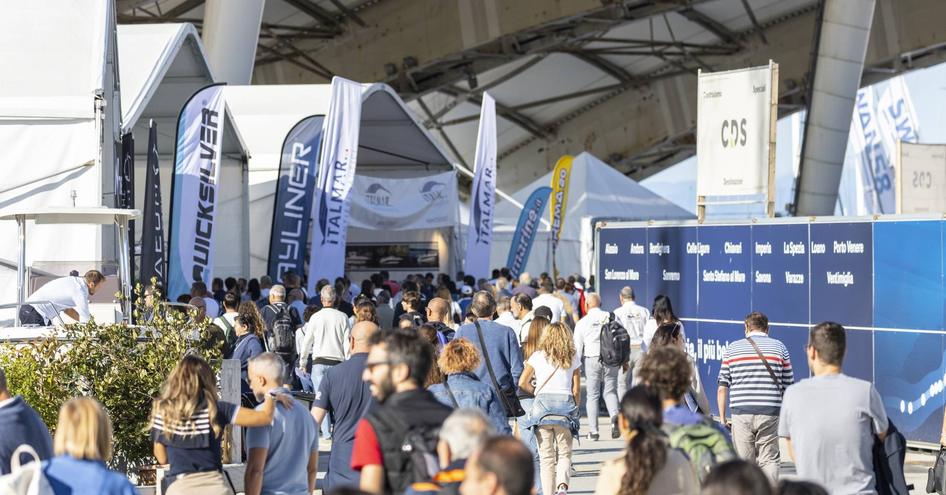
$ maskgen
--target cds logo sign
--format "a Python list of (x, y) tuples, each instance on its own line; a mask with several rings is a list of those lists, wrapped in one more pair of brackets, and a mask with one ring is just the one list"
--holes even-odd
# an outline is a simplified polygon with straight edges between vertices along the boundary
[(422, 187), (419, 192), (424, 201), (429, 204), (446, 201), (446, 184), (435, 181), (427, 181)]
[(365, 190), (365, 199), (368, 204), (374, 206), (390, 206), (391, 192), (380, 183), (373, 183)]
[(730, 119), (722, 122), (720, 133), (721, 141), (724, 148), (733, 148), (737, 146), (745, 147), (747, 142), (747, 119), (743, 118), (740, 120)]

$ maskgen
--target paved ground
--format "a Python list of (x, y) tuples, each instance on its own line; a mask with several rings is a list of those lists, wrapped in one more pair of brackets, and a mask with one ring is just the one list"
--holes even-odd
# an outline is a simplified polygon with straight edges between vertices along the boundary
[[(610, 440), (610, 428), (606, 418), (601, 418), (599, 424), (601, 439), (595, 442), (583, 437), (574, 444), (573, 466), (575, 471), (571, 481), (570, 495), (593, 494), (601, 463), (606, 460), (620, 456), (623, 450), (623, 446), (621, 440)], [(935, 459), (932, 454), (912, 453), (907, 456), (906, 467), (908, 482), (914, 484), (915, 488), (911, 493), (924, 495), (927, 470), (933, 463)], [(324, 476), (331, 444), (324, 441), (320, 446), (319, 475), (320, 480)], [(789, 478), (794, 476), (794, 467), (790, 462), (783, 445), (783, 461), (780, 472), (783, 477)], [(587, 432), (587, 418), (582, 418), (582, 436)]]

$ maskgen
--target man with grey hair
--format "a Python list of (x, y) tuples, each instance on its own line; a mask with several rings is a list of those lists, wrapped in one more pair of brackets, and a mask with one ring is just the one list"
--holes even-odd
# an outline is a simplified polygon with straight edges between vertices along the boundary
[(441, 470), (433, 476), (430, 481), (415, 483), (406, 491), (404, 495), (432, 495), (440, 493), (458, 493), (460, 484), (465, 480), (465, 465), (468, 458), (486, 442), (495, 433), (489, 421), (481, 411), (473, 409), (460, 409), (453, 412), (444, 422), (440, 430), (437, 451)]
[(611, 438), (616, 439), (620, 434), (617, 424), (620, 398), (617, 393), (618, 367), (606, 365), (600, 361), (600, 336), (602, 326), (609, 321), (610, 314), (600, 309), (601, 302), (599, 294), (591, 293), (586, 296), (587, 314), (576, 324), (573, 337), (577, 356), (583, 365), (586, 381), (587, 398), (586, 403), (586, 410), (589, 420), (589, 437), (593, 442), (599, 439), (598, 417), (599, 411), (599, 399), (603, 393), (611, 424)]
[(633, 377), (633, 370), (643, 354), (642, 349), (644, 329), (645, 324), (650, 317), (650, 312), (645, 308), (637, 304), (634, 290), (630, 286), (626, 286), (621, 289), (619, 296), (621, 305), (613, 311), (616, 320), (621, 323), (628, 333), (630, 338), (630, 353), (629, 362), (620, 368), (618, 379), (618, 398), (621, 399)]
[(28, 405), (21, 396), (12, 397), (8, 389), (5, 371), (0, 367), (0, 475), (9, 474), (11, 457), (15, 449), (22, 444), (27, 444), (34, 448), (42, 461), (51, 458), (53, 454), (52, 442), (48, 429), (39, 414)]
[(286, 288), (282, 285), (272, 285), (268, 298), (270, 304), (261, 309), (261, 314), (265, 327), (264, 343), (268, 351), (277, 353), (291, 367), (296, 362), (297, 352), (295, 341), (295, 330), (304, 324), (298, 311), (286, 302)]
[(492, 385), (500, 397), (508, 417), (515, 416), (514, 406), (507, 398), (516, 391), (519, 378), (523, 370), (523, 360), (518, 338), (513, 330), (492, 320), (496, 305), (492, 295), (484, 290), (473, 295), (470, 310), (475, 318), (474, 323), (469, 323), (460, 327), (455, 338), (465, 338), (476, 346), (482, 359), (476, 371), (477, 375), (482, 382)]
[[(348, 316), (334, 307), (337, 295), (335, 288), (331, 285), (325, 285), (320, 292), (320, 297), (323, 308), (311, 316), (305, 328), (305, 337), (300, 351), (301, 357), (299, 365), (303, 369), (307, 364), (307, 358), (312, 355), (311, 375), (314, 389), (319, 390), (321, 381), (328, 369), (344, 361), (350, 348), (349, 336), (351, 328)], [(326, 421), (321, 424), (322, 438), (330, 438), (330, 424)]]
[[(295, 407), (286, 408), (282, 403), (277, 405), (271, 425), (246, 429), (246, 446), (248, 454), (245, 473), (244, 486), (246, 495), (257, 495), (262, 493), (307, 494), (314, 492), (317, 475), (318, 441), (317, 427), (303, 404), (297, 401)], [(276, 353), (266, 352), (250, 360), (248, 367), (251, 389), (260, 401), (266, 394), (290, 394), (284, 386), (287, 368), (286, 364)]]

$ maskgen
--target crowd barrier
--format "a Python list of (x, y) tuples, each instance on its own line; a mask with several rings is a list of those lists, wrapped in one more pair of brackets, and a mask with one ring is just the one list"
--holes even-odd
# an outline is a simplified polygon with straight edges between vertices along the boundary
[(770, 219), (723, 223), (672, 222), (600, 223), (596, 231), (597, 284), (605, 309), (617, 308), (620, 288), (631, 285), (639, 303), (649, 309), (656, 294), (669, 295), (676, 313), (684, 322), (689, 352), (697, 360), (709, 400), (716, 413), (716, 381), (723, 352), (729, 343), (744, 337), (744, 316), (755, 310), (768, 315), (771, 335), (785, 343), (790, 353), (796, 381), (810, 376), (805, 349), (810, 326), (828, 320), (842, 323), (848, 331), (844, 373), (874, 382), (890, 417), (911, 441), (938, 442), (945, 402), (946, 363), (944, 261), (946, 257), (946, 224), (942, 217), (897, 216), (872, 218), (844, 217)]

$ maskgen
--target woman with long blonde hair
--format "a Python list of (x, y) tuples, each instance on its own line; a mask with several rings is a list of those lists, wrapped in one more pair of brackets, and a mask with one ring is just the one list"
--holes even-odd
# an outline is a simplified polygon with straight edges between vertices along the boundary
[(78, 397), (70, 400), (63, 405), (60, 411), (54, 442), (54, 450), (56, 457), (43, 462), (43, 471), (56, 495), (66, 495), (88, 493), (107, 495), (132, 495), (137, 493), (136, 489), (123, 474), (111, 471), (104, 465), (112, 457), (112, 424), (107, 414), (98, 401), (89, 397)]
[[(533, 394), (520, 387), (518, 391), (518, 395), (525, 414), (516, 418), (518, 434), (521, 441), (526, 444), (532, 454), (533, 458), (535, 477), (534, 485), (541, 491), (540, 472), (540, 458), (534, 429), (530, 427), (532, 423), (532, 409), (535, 398)], [(538, 350), (542, 335), (550, 324), (550, 320), (543, 316), (535, 316), (530, 323), (526, 333), (526, 338), (522, 345), (524, 363)], [(534, 375), (531, 381), (532, 388), (537, 386)]]
[[(175, 367), (163, 385), (159, 396), (154, 400), (151, 415), (151, 437), (155, 456), (159, 464), (170, 464), (168, 475), (172, 480), (167, 495), (184, 494), (233, 494), (222, 473), (222, 459), (221, 440), (225, 426), (232, 424), (247, 427), (268, 426), (272, 421), (275, 408), (274, 396), (265, 395), (261, 410), (250, 409), (217, 399), (216, 381), (212, 370), (205, 360), (195, 355), (186, 355)], [(292, 403), (291, 398), (279, 396), (280, 402), (290, 408)]]
[(566, 493), (569, 483), (573, 437), (578, 434), (580, 393), (580, 365), (571, 332), (563, 322), (555, 322), (546, 327), (537, 349), (526, 361), (519, 385), (524, 390), (535, 395), (531, 413), (530, 426), (535, 434), (539, 453), (542, 493), (546, 495), (562, 495)]

